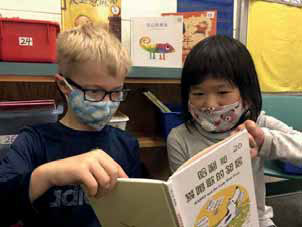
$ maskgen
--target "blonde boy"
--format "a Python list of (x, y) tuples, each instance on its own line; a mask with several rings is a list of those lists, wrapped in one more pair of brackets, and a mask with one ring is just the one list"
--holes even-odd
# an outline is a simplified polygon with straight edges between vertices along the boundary
[(116, 38), (101, 27), (90, 24), (86, 24), (81, 27), (61, 33), (57, 41), (57, 50), (58, 72), (56, 76), (56, 84), (67, 100), (67, 110), (65, 115), (59, 122), (33, 126), (23, 129), (11, 147), (11, 151), (0, 164), (0, 183), (1, 205), (5, 209), (1, 216), (0, 224), (9, 224), (20, 218), (26, 226), (58, 227), (62, 226), (71, 227), (93, 227), (101, 226), (86, 199), (80, 185), (86, 188), (90, 196), (101, 196), (113, 188), (118, 177), (139, 177), (141, 173), (140, 166), (137, 140), (121, 130), (108, 126), (107, 124), (118, 107), (120, 102), (125, 100), (128, 91), (123, 88), (125, 78), (131, 65), (127, 53)]

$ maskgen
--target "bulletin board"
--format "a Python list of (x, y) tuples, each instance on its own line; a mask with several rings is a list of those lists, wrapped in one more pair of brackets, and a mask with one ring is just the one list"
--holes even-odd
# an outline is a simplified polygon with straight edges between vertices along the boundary
[(249, 7), (247, 43), (248, 48), (250, 51), (254, 60), (260, 81), (261, 89), (264, 92), (302, 92), (302, 39), (302, 26), (300, 26), (302, 19), (302, 8), (279, 3), (274, 3), (266, 1), (255, 0), (251, 0)]

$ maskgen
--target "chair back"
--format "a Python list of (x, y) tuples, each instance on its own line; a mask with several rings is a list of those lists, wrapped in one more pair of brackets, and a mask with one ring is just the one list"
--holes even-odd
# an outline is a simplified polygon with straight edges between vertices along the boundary
[(269, 115), (274, 117), (280, 120), (297, 130), (302, 131), (302, 96), (279, 95), (262, 95), (263, 103), (262, 109)]

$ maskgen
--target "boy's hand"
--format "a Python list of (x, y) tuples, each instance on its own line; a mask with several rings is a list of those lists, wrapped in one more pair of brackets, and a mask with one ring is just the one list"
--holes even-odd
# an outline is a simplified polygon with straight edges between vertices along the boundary
[(258, 152), (261, 148), (264, 142), (264, 134), (263, 130), (259, 127), (257, 125), (254, 121), (248, 120), (246, 120), (246, 121), (237, 127), (235, 131), (239, 131), (245, 128), (248, 131), (249, 135), (249, 142), (251, 149), (251, 156), (252, 158), (257, 156)]
[(102, 151), (98, 150), (95, 150), (90, 152), (52, 162), (42, 165), (33, 171), (31, 178), (30, 189), (30, 199), (33, 201), (46, 192), (50, 187), (57, 186), (61, 186), (73, 184), (83, 184), (86, 189), (89, 196), (99, 197), (112, 190), (116, 183), (118, 178), (122, 177), (126, 178), (127, 176), (123, 170), (109, 155)]

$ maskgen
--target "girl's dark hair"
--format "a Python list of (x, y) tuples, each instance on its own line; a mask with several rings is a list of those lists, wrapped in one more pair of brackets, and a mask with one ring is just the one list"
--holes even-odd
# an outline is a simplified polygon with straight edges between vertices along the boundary
[(196, 45), (193, 48), (186, 58), (182, 72), (181, 85), (181, 94), (184, 118), (186, 122), (192, 122), (192, 117), (188, 110), (188, 103), (190, 90), (192, 86), (197, 85), (210, 78), (215, 79), (221, 79), (225, 80), (239, 89), (242, 100), (249, 105), (249, 112), (245, 119), (249, 119), (256, 121), (260, 113), (262, 106), (262, 100), (260, 88), (254, 63), (250, 54), (246, 47), (238, 41), (232, 38), (222, 35), (215, 35), (207, 38), (201, 41)]

